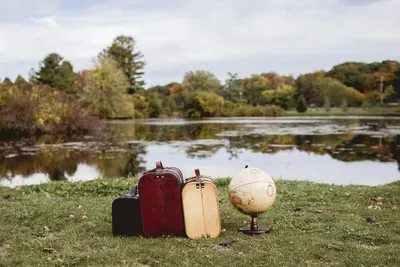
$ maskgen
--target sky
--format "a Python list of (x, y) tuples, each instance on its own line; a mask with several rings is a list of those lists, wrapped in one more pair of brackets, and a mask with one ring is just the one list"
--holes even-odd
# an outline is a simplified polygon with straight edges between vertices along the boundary
[(390, 59), (400, 61), (400, 0), (222, 0), (56, 0), (0, 0), (0, 78), (10, 77), (13, 81), (19, 74), (26, 78), (31, 68), (36, 68), (41, 60), (49, 53), (56, 52), (72, 63), (75, 71), (91, 68), (96, 55), (120, 34), (129, 35), (135, 38), (139, 50), (143, 53), (146, 64), (144, 78), (148, 86), (182, 81), (186, 71), (209, 70), (223, 81), (227, 79), (227, 72), (238, 73), (241, 78), (257, 73), (273, 71), (285, 75), (297, 75), (322, 69), (329, 70), (332, 66), (348, 61), (374, 62)]

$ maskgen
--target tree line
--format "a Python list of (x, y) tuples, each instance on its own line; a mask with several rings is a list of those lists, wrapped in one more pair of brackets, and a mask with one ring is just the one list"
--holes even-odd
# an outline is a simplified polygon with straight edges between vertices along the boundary
[(371, 63), (348, 62), (335, 66), (330, 71), (318, 71), (301, 75), (297, 77), (282, 75), (272, 72), (254, 74), (249, 77), (240, 78), (237, 73), (228, 73), (228, 78), (222, 82), (212, 73), (204, 70), (190, 71), (185, 74), (182, 81), (147, 88), (143, 78), (145, 66), (144, 55), (137, 49), (135, 39), (130, 36), (122, 35), (116, 37), (111, 44), (99, 52), (91, 69), (75, 72), (72, 64), (57, 53), (51, 53), (41, 61), (36, 69), (32, 68), (27, 81), (19, 75), (14, 82), (7, 78), (0, 82), (0, 129), (4, 131), (72, 133), (86, 131), (100, 123), (101, 119), (154, 118), (175, 116), (193, 118), (220, 116), (279, 116), (284, 114), (284, 110), (296, 108), (298, 112), (306, 112), (309, 107), (340, 107), (344, 108), (379, 105), (398, 101), (400, 94), (400, 62), (389, 60)]

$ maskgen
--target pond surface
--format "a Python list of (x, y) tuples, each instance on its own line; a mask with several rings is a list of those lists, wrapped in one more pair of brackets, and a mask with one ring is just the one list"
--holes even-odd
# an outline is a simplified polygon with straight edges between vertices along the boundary
[(161, 160), (165, 166), (178, 166), (186, 177), (193, 176), (195, 168), (200, 168), (201, 172), (217, 178), (230, 177), (247, 165), (262, 168), (275, 178), (297, 180), (306, 180), (324, 183), (378, 185), (400, 180), (400, 118), (334, 118), (294, 118), (286, 117), (277, 119), (265, 118), (234, 118), (208, 119), (192, 121), (181, 119), (156, 120), (116, 121), (108, 122), (101, 134), (76, 138), (69, 140), (59, 140), (44, 136), (38, 139), (14, 140), (0, 140), (0, 186), (11, 186), (44, 183), (50, 180), (90, 180), (99, 177), (111, 177), (131, 176), (155, 167), (155, 162)]

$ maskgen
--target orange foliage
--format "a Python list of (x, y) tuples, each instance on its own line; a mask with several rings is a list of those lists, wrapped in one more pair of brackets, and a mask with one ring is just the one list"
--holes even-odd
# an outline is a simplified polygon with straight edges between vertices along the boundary
[(176, 84), (172, 85), (172, 86), (168, 88), (169, 92), (172, 97), (177, 97), (181, 95), (182, 93), (182, 89), (181, 85), (177, 84)]
[(285, 82), (284, 77), (272, 72), (267, 72), (269, 73), (262, 73), (261, 76), (263, 76), (265, 78), (268, 89), (276, 89), (282, 86)]
[(379, 90), (380, 86), (380, 81), (382, 76), (384, 84), (396, 78), (396, 77), (393, 73), (381, 72), (375, 72), (371, 74), (370, 74), (365, 83), (365, 87), (366, 91)]

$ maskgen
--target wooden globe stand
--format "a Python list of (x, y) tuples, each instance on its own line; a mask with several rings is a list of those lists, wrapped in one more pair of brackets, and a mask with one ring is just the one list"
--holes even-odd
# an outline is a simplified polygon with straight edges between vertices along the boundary
[(257, 223), (258, 216), (256, 215), (257, 216), (252, 216), (251, 224), (250, 227), (244, 227), (239, 229), (239, 231), (245, 234), (250, 235), (256, 235), (264, 233), (268, 233), (271, 231), (270, 228), (260, 227), (258, 225), (258, 221)]

